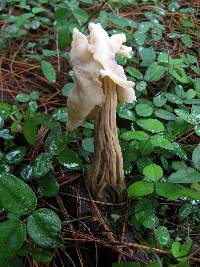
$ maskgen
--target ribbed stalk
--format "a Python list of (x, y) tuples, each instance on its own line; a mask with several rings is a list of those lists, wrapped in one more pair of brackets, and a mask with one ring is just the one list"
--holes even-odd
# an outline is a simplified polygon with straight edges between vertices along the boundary
[(124, 181), (123, 160), (121, 150), (119, 143), (118, 138), (116, 123), (117, 92), (117, 85), (109, 78), (104, 78), (102, 82), (103, 82), (103, 90), (106, 97), (105, 101), (102, 106), (96, 108), (95, 135), (95, 144), (94, 161), (89, 172), (86, 182), (89, 190), (93, 195), (96, 198), (103, 201), (111, 201), (115, 202), (121, 200), (121, 193), (125, 186)]

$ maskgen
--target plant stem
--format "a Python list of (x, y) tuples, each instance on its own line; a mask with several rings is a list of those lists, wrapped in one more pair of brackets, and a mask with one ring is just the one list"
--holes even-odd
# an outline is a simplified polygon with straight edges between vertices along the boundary
[(118, 139), (116, 120), (117, 92), (117, 85), (109, 78), (104, 78), (102, 82), (103, 86), (103, 90), (105, 95), (105, 101), (102, 106), (96, 108), (95, 141), (95, 146), (94, 161), (91, 168), (87, 178), (86, 183), (90, 192), (99, 200), (108, 201), (117, 201), (121, 200), (121, 193), (125, 186), (124, 181), (123, 160), (121, 150)]

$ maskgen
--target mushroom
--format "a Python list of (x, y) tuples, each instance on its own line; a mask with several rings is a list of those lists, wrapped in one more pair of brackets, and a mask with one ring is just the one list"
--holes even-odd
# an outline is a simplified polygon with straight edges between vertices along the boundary
[(68, 97), (67, 103), (69, 116), (67, 127), (69, 131), (74, 130), (82, 124), (87, 117), (95, 118), (95, 134), (94, 141), (95, 145), (94, 160), (86, 179), (86, 184), (90, 192), (96, 199), (106, 201), (118, 201), (121, 197), (121, 193), (125, 186), (123, 164), (123, 159), (121, 149), (119, 143), (116, 122), (116, 108), (118, 102), (127, 102), (131, 103), (136, 100), (133, 88), (134, 84), (132, 81), (128, 81), (125, 74), (122, 66), (118, 65), (115, 59), (116, 54), (120, 54), (128, 57), (132, 48), (122, 45), (126, 40), (125, 34), (115, 34), (109, 37), (106, 31), (99, 24), (89, 23), (89, 36), (84, 36), (76, 27), (73, 31), (73, 39), (70, 54), (70, 60), (74, 73), (76, 81), (76, 87), (72, 89)]

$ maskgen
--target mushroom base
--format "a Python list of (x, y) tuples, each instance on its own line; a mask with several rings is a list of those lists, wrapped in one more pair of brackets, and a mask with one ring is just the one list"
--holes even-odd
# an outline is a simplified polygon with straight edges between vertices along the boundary
[(116, 121), (117, 93), (117, 85), (109, 78), (104, 78), (102, 82), (103, 82), (103, 88), (105, 96), (105, 101), (101, 107), (96, 107), (95, 135), (95, 144), (94, 161), (89, 172), (86, 180), (86, 184), (91, 194), (97, 199), (103, 201), (118, 202), (122, 200), (122, 191), (125, 186), (124, 180), (123, 159), (120, 145), (119, 145)]

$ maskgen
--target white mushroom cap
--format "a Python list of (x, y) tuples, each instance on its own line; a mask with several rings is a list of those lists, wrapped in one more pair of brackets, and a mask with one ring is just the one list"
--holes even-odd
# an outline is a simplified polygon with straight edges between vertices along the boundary
[(73, 31), (73, 39), (70, 54), (70, 59), (74, 72), (76, 80), (76, 87), (70, 91), (67, 103), (69, 115), (69, 121), (67, 127), (68, 130), (72, 130), (80, 126), (91, 111), (97, 106), (101, 105), (105, 98), (102, 87), (102, 77), (108, 77), (118, 86), (117, 89), (118, 101), (123, 102), (131, 102), (135, 101), (135, 94), (133, 89), (134, 83), (127, 80), (123, 67), (117, 64), (115, 60), (115, 55), (120, 54), (128, 56), (132, 49), (121, 44), (127, 40), (125, 34), (114, 34), (113, 36), (109, 37), (106, 31), (98, 24), (90, 23), (89, 26), (90, 35), (87, 37), (80, 32), (75, 28)]

